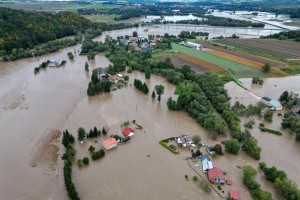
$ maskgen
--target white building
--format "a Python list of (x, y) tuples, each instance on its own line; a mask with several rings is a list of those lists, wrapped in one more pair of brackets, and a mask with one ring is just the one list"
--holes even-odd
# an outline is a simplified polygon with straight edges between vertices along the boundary
[(194, 48), (198, 50), (202, 50), (203, 46), (200, 44), (195, 43), (191, 42), (186, 42), (185, 44), (186, 46)]
[(276, 100), (272, 99), (268, 97), (262, 97), (261, 101), (272, 109), (270, 110), (282, 110), (282, 106), (280, 102)]

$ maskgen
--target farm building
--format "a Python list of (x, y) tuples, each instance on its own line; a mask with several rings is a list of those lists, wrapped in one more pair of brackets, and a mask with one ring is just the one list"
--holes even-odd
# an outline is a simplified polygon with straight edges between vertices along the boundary
[(133, 131), (135, 130), (129, 127), (125, 127), (122, 131), (122, 135), (123, 133), (124, 137), (129, 137), (127, 136), (131, 137), (135, 135), (134, 134)]
[(203, 155), (202, 157), (201, 155), (202, 166), (203, 172), (207, 172), (209, 170), (213, 168), (213, 164), (212, 163), (207, 155)]
[(240, 200), (240, 197), (238, 192), (234, 190), (230, 190), (229, 193), (229, 197), (233, 200)]
[(117, 142), (115, 138), (110, 138), (108, 139), (103, 141), (103, 147), (107, 150), (111, 149), (115, 147), (117, 147)]
[(225, 179), (224, 172), (220, 169), (216, 167), (211, 168), (213, 169), (209, 169), (207, 174), (208, 176), (208, 180), (209, 178), (210, 182), (214, 183), (225, 184)]
[(180, 137), (176, 137), (176, 141), (181, 147), (185, 147), (189, 146), (193, 144), (193, 141), (191, 137), (187, 135), (182, 134)]
[(268, 97), (262, 97), (262, 102), (268, 106), (273, 110), (282, 110), (282, 106), (280, 102), (276, 100), (272, 99)]
[(200, 44), (195, 43), (191, 42), (183, 42), (182, 44), (186, 46), (194, 48), (198, 50), (202, 50), (203, 46)]

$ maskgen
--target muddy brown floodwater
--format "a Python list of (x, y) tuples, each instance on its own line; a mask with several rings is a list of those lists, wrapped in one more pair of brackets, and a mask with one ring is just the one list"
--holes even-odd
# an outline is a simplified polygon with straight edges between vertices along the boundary
[[(264, 122), (266, 127), (281, 131), (284, 136), (279, 136), (261, 132), (258, 128), (258, 124), (264, 121), (257, 117), (254, 118), (256, 122), (255, 126), (251, 131), (253, 135), (258, 141), (259, 146), (262, 148), (261, 161), (265, 161), (267, 165), (276, 167), (285, 171), (290, 179), (300, 185), (300, 176), (294, 176), (300, 173), (300, 162), (299, 158), (300, 150), (300, 144), (296, 142), (293, 135), (289, 134), (287, 130), (281, 129), (282, 118), (277, 115), (279, 113), (284, 113), (288, 111), (283, 110), (274, 112), (273, 121), (272, 123)], [(277, 78), (272, 78), (264, 79), (264, 83), (263, 86), (254, 85), (251, 83), (251, 79), (240, 79), (246, 88), (250, 88), (250, 92), (247, 91), (241, 88), (232, 82), (229, 83), (225, 86), (230, 96), (232, 97), (231, 104), (234, 104), (235, 101), (239, 101), (245, 105), (254, 104), (260, 101), (259, 97), (267, 96), (276, 99), (286, 90), (300, 94), (300, 76), (291, 76), (293, 77)], [(250, 119), (243, 118), (241, 124), (243, 124)]]
[[(59, 133), (66, 128), (76, 136), (76, 129), (81, 126), (87, 129), (106, 126), (110, 128), (109, 134), (120, 133), (120, 125), (122, 121), (134, 119), (143, 126), (146, 132), (138, 131), (130, 143), (122, 145), (108, 152), (103, 159), (90, 163), (90, 166), (79, 169), (74, 163), (72, 177), (81, 199), (102, 199), (113, 200), (122, 199), (126, 200), (141, 199), (220, 199), (215, 192), (204, 193), (196, 183), (184, 180), (184, 175), (191, 177), (196, 174), (187, 164), (185, 158), (190, 155), (189, 150), (181, 150), (180, 155), (174, 155), (160, 145), (158, 140), (183, 133), (200, 135), (207, 144), (214, 145), (221, 142), (224, 138), (213, 140), (209, 137), (207, 132), (184, 112), (175, 112), (167, 110), (166, 99), (174, 93), (175, 86), (168, 83), (162, 77), (152, 75), (151, 80), (146, 80), (151, 92), (156, 84), (164, 84), (165, 92), (160, 103), (151, 99), (150, 95), (146, 96), (129, 85), (125, 88), (107, 94), (103, 94), (89, 98), (85, 95), (91, 72), (86, 74), (84, 67), (87, 58), (76, 54), (74, 61), (70, 61), (67, 56), (68, 52), (78, 51), (81, 47), (77, 45), (54, 53), (39, 57), (24, 59), (12, 62), (0, 63), (0, 125), (1, 129), (0, 152), (0, 189), (1, 199), (12, 200), (31, 200), (50, 199), (61, 200), (68, 199), (64, 186), (62, 171), (63, 164), (60, 157), (64, 149), (58, 140)], [(250, 164), (256, 167), (258, 163), (242, 152), (238, 156), (228, 155), (212, 158), (213, 164), (227, 171), (226, 178), (233, 180), (233, 186), (224, 186), (225, 196), (229, 188), (238, 190), (243, 199), (251, 199), (249, 192), (242, 184), (242, 174), (239, 166)], [(32, 70), (42, 62), (49, 59), (67, 60), (67, 64), (60, 68), (48, 68), (35, 75)], [(84, 144), (75, 144), (77, 151), (76, 159), (88, 156), (88, 146), (93, 143), (95, 147), (100, 148), (103, 137), (98, 139), (98, 144), (91, 140)], [(93, 62), (89, 62), (91, 69), (98, 67), (106, 67), (110, 62), (100, 53)], [(114, 36), (132, 33), (133, 29), (127, 29), (110, 33)], [(130, 83), (135, 78), (139, 78), (144, 81), (144, 75), (138, 72), (130, 74)], [(273, 187), (261, 178), (262, 186), (271, 192)], [(263, 147), (263, 158), (269, 165), (275, 156), (267, 158), (264, 151), (267, 147)], [(293, 148), (290, 157), (295, 164), (297, 159), (292, 156), (297, 147)], [(197, 167), (196, 169), (202, 176), (206, 177)], [(103, 40), (105, 34), (96, 40)]]

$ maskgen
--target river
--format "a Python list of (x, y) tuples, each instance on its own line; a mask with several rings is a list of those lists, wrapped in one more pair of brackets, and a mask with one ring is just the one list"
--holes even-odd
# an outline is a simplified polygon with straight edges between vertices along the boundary
[[(160, 103), (141, 93), (131, 86), (110, 93), (88, 98), (86, 94), (87, 85), (90, 78), (91, 70), (96, 67), (106, 67), (110, 62), (101, 54), (97, 55), (94, 61), (88, 62), (91, 69), (89, 73), (85, 72), (84, 65), (87, 60), (85, 56), (75, 55), (74, 62), (68, 59), (67, 53), (80, 50), (80, 44), (47, 55), (10, 62), (0, 63), (0, 123), (1, 129), (0, 152), (0, 176), (1, 180), (0, 187), (1, 198), (8, 200), (67, 199), (63, 181), (62, 170), (63, 163), (59, 157), (64, 152), (63, 148), (54, 137), (54, 131), (67, 129), (76, 136), (76, 129), (81, 126), (87, 129), (106, 126), (110, 127), (109, 134), (120, 133), (120, 125), (122, 121), (135, 119), (138, 123), (142, 124), (147, 132), (138, 131), (131, 143), (120, 146), (113, 150), (109, 151), (103, 159), (95, 162), (91, 161), (90, 166), (80, 169), (74, 164), (73, 169), (73, 180), (82, 199), (105, 199), (109, 200), (126, 199), (218, 199), (215, 193), (205, 194), (194, 181), (184, 181), (184, 175), (191, 177), (196, 174), (186, 163), (185, 158), (191, 154), (187, 150), (176, 156), (159, 145), (158, 141), (169, 136), (176, 136), (182, 133), (197, 134), (209, 145), (220, 143), (224, 138), (213, 140), (209, 137), (207, 132), (185, 113), (169, 111), (166, 106), (167, 98), (173, 94), (175, 86), (168, 83), (161, 77), (152, 75), (151, 80), (146, 80), (151, 92), (156, 84), (164, 84), (165, 92)], [(243, 186), (241, 170), (237, 166), (250, 164), (256, 167), (258, 163), (242, 152), (237, 156), (227, 155), (213, 158), (213, 163), (228, 172), (227, 178), (233, 180), (234, 184), (231, 188), (239, 191), (242, 199), (251, 199), (248, 190)], [(131, 34), (133, 30), (138, 30), (140, 35), (155, 34), (163, 34), (164, 30), (157, 28), (144, 32), (144, 27), (107, 32), (95, 39), (102, 42), (107, 34), (114, 37), (121, 35)], [(35, 75), (32, 70), (43, 61), (53, 59), (60, 60), (67, 60), (67, 64), (60, 68), (48, 68)], [(92, 140), (84, 144), (76, 143), (77, 159), (89, 155), (87, 149), (92, 142), (99, 149), (102, 138), (96, 144)], [(130, 83), (135, 77), (144, 81), (144, 75), (138, 72), (130, 74)], [(272, 191), (272, 186), (262, 179), (262, 187)], [(298, 152), (289, 152), (293, 154), (298, 155)], [(277, 152), (269, 152), (273, 155)]]

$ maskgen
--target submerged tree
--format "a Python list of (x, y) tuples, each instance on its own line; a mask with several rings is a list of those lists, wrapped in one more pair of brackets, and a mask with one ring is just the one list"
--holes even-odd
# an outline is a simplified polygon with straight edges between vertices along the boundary
[(89, 65), (87, 61), (85, 64), (85, 71), (89, 71)]
[(164, 94), (164, 86), (162, 85), (156, 85), (155, 88), (155, 90), (158, 96), (158, 100), (160, 103), (161, 97), (161, 95)]

